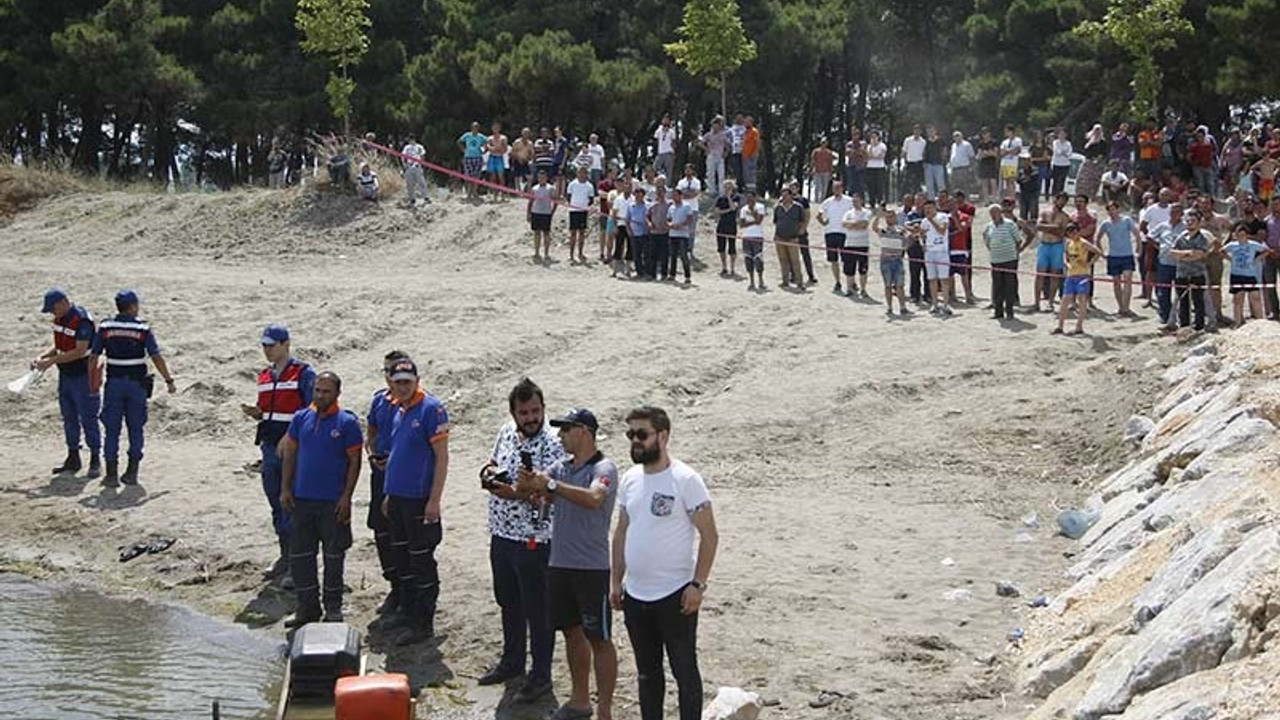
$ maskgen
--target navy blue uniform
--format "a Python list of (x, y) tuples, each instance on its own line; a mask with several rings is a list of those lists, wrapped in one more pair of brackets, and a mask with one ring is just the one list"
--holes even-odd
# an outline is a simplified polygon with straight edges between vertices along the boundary
[[(57, 365), (59, 372), (58, 396), (66, 444), (71, 453), (79, 451), (81, 431), (89, 450), (96, 456), (100, 452), (101, 438), (98, 423), (101, 399), (95, 381), (95, 366), (91, 366), (86, 357), (78, 360)], [(96, 332), (93, 318), (88, 311), (74, 304), (63, 316), (54, 320), (54, 345), (60, 351), (73, 350), (79, 341), (88, 341), (92, 345)]]
[(118, 459), (122, 423), (127, 426), (129, 438), (128, 458), (142, 460), (144, 445), (144, 427), (147, 421), (147, 393), (145, 385), (148, 381), (147, 363), (149, 358), (160, 355), (160, 349), (148, 323), (132, 315), (118, 314), (114, 318), (101, 322), (92, 344), (92, 355), (106, 355), (106, 381), (101, 418), (105, 429), (104, 456), (109, 461)]

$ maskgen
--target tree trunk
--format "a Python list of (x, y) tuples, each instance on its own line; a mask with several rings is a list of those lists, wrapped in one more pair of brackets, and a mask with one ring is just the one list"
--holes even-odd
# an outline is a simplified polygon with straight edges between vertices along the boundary
[[(152, 164), (152, 181), (162, 187), (167, 186), (169, 179), (169, 174), (175, 163), (175, 144), (173, 124), (167, 113), (158, 111), (155, 118), (153, 159)], [(178, 179), (175, 171), (173, 178), (176, 186)]]
[(726, 124), (728, 116), (727, 112), (726, 75), (722, 72), (720, 76), (720, 93), (721, 117), (726, 118)]
[(87, 101), (82, 105), (80, 116), (82, 123), (79, 139), (75, 146), (72, 162), (73, 168), (87, 174), (95, 175), (99, 172), (100, 166), (98, 154), (102, 136), (102, 122), (101, 109), (95, 101)]

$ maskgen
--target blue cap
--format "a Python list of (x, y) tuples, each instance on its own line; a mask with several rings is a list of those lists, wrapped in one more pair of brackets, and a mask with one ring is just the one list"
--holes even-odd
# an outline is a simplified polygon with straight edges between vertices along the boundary
[(280, 343), (289, 341), (290, 337), (288, 328), (282, 324), (272, 324), (266, 327), (261, 338), (261, 344), (265, 346), (271, 346)]
[(129, 289), (119, 290), (115, 296), (115, 302), (118, 308), (138, 304), (139, 298), (135, 290)]
[(590, 410), (583, 408), (575, 408), (570, 410), (562, 417), (550, 420), (549, 424), (554, 427), (581, 426), (585, 427), (594, 433), (598, 430), (598, 421), (594, 415)]
[(60, 301), (68, 299), (66, 294), (62, 289), (54, 287), (48, 290), (44, 295), (42, 313), (51, 313), (54, 305)]

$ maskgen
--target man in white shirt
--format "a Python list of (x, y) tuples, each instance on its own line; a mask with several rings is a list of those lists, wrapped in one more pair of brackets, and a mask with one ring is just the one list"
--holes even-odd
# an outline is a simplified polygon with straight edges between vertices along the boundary
[(976, 152), (973, 146), (960, 131), (954, 131), (952, 137), (952, 142), (949, 162), (951, 175), (951, 185), (953, 190), (961, 190), (967, 193), (974, 193), (977, 189), (975, 185), (974, 164), (976, 160)]
[[(689, 228), (688, 241), (688, 249), (691, 254), (695, 246), (697, 222), (700, 208), (700, 198), (702, 191), (702, 182), (695, 174), (695, 170), (693, 164), (686, 164), (683, 177), (676, 184), (676, 189), (680, 191), (684, 202), (690, 205), (693, 217), (692, 224)], [(674, 256), (672, 262), (672, 269), (675, 264)]]
[(728, 171), (735, 180), (737, 184), (741, 185), (743, 181), (743, 160), (742, 155), (746, 131), (745, 120), (744, 116), (740, 113), (735, 116), (733, 124), (729, 127), (730, 137), (732, 142), (730, 150)]
[[(852, 206), (844, 215), (841, 223), (846, 233), (843, 269), (846, 280), (846, 296), (853, 297), (856, 291), (863, 298), (868, 298), (867, 282), (869, 267), (870, 243), (870, 228), (873, 217), (872, 211), (864, 206), (860, 195), (853, 195)], [(861, 281), (860, 285), (855, 281), (860, 275)]]
[(581, 165), (577, 170), (577, 177), (568, 183), (567, 192), (570, 206), (569, 217), (570, 245), (570, 264), (586, 264), (584, 250), (588, 211), (596, 194), (595, 184), (589, 180), (587, 167)]
[(927, 141), (921, 134), (921, 129), (920, 125), (914, 125), (912, 134), (903, 140), (901, 157), (903, 162), (901, 191), (914, 193), (919, 192), (924, 180), (924, 171), (923, 162)]
[(698, 613), (717, 550), (718, 534), (707, 487), (698, 473), (684, 463), (669, 456), (667, 448), (671, 430), (670, 419), (664, 409), (646, 406), (632, 410), (626, 418), (631, 457), (638, 464), (625, 473), (617, 493), (619, 513), (613, 540), (610, 591), (611, 605), (622, 610), (636, 661), (641, 717), (647, 720), (662, 720), (665, 697), (664, 649), (677, 686), (680, 720), (700, 720), (702, 709), (702, 681), (697, 662), (696, 636)]
[(726, 159), (731, 149), (733, 140), (732, 136), (725, 126), (725, 122), (722, 116), (717, 115), (712, 122), (710, 130), (698, 140), (706, 151), (705, 172), (708, 190), (714, 195), (719, 196), (725, 179)]
[[(844, 294), (841, 282), (841, 258), (846, 239), (846, 233), (843, 223), (844, 217), (853, 207), (853, 201), (851, 197), (844, 194), (844, 183), (836, 179), (832, 187), (833, 194), (821, 203), (817, 218), (824, 228), (824, 242), (826, 249), (826, 258), (831, 268), (835, 282), (833, 292), (837, 294)], [(852, 285), (847, 292), (852, 293)]]
[(674, 161), (676, 130), (672, 125), (672, 120), (669, 114), (664, 114), (658, 127), (654, 133), (657, 153), (654, 164), (659, 174), (663, 175), (670, 179), (674, 177)]
[(933, 305), (930, 312), (935, 315), (948, 316), (952, 314), (949, 304), (947, 282), (950, 276), (950, 217), (945, 213), (940, 213), (934, 200), (930, 199), (924, 203), (924, 217), (919, 226), (923, 232), (924, 260), (927, 278), (930, 282)]
[(1108, 164), (1108, 171), (1102, 176), (1101, 183), (1105, 203), (1118, 203), (1123, 209), (1127, 204), (1127, 193), (1130, 180), (1128, 176), (1120, 170), (1120, 164), (1118, 160), (1111, 160)]
[[(744, 264), (749, 276), (749, 291), (764, 290), (765, 286), (763, 278), (763, 256), (764, 232), (763, 223), (766, 213), (765, 205), (757, 201), (756, 193), (748, 188), (745, 197), (745, 201), (738, 213), (738, 221), (743, 247)], [(760, 282), (757, 287), (757, 277)]]
[(1005, 137), (999, 146), (1000, 170), (1000, 176), (1003, 194), (1007, 196), (1017, 196), (1018, 187), (1016, 182), (1019, 165), (1019, 161), (1023, 148), (1022, 139), (1016, 135), (1014, 126), (1010, 124), (1005, 126), (1004, 131)]
[(598, 134), (593, 132), (589, 136), (587, 147), (587, 151), (591, 158), (591, 162), (589, 170), (590, 179), (593, 183), (598, 185), (604, 176), (604, 172), (606, 156), (605, 150), (599, 142), (599, 138)]
[(1073, 150), (1072, 143), (1068, 140), (1065, 129), (1060, 128), (1055, 131), (1055, 137), (1052, 144), (1051, 167), (1052, 182), (1051, 187), (1051, 194), (1055, 195), (1065, 191), (1065, 185), (1070, 169)]
[(425, 148), (411, 135), (401, 152), (407, 159), (405, 163), (404, 178), (410, 208), (415, 205), (417, 196), (421, 196), (425, 203), (430, 203), (427, 185), (424, 174), (423, 166), (416, 161), (422, 159), (425, 155)]

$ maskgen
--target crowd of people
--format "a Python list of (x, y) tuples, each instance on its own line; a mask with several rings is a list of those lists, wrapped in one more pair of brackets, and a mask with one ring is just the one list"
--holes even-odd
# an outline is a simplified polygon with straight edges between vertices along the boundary
[[(717, 551), (718, 535), (707, 486), (696, 471), (667, 452), (673, 424), (664, 409), (645, 405), (629, 411), (624, 420), (632, 467), (624, 473), (596, 444), (601, 425), (593, 411), (579, 407), (549, 420), (542, 389), (526, 377), (510, 390), (507, 409), (511, 419), (498, 429), (489, 459), (478, 469), (480, 490), (487, 492), (493, 593), (501, 614), (502, 655), (477, 681), (481, 686), (521, 681), (515, 692), (517, 702), (532, 703), (552, 692), (552, 661), (557, 632), (563, 635), (572, 688), (552, 720), (611, 719), (618, 664), (613, 638), (613, 612), (621, 612), (635, 657), (641, 718), (661, 720), (665, 702), (664, 655), (676, 680), (680, 720), (700, 718), (703, 688), (697, 660), (697, 619)], [(255, 402), (242, 404), (243, 413), (254, 421), (263, 488), (281, 555), (266, 577), (296, 597), (296, 611), (285, 627), (343, 620), (345, 557), (353, 542), (353, 503), (367, 457), (371, 500), (365, 524), (371, 530), (387, 592), (372, 627), (398, 645), (413, 646), (433, 637), (442, 581), (435, 555), (443, 537), (444, 491), (449, 478), (451, 425), (447, 406), (422, 386), (416, 362), (404, 351), (387, 352), (382, 366), (385, 385), (374, 393), (364, 420), (341, 404), (343, 381), (334, 371), (318, 371), (292, 354), (289, 328), (273, 323), (258, 338), (268, 365), (257, 375)], [(176, 385), (148, 323), (140, 318), (138, 293), (124, 289), (114, 297), (118, 314), (100, 323), (56, 287), (44, 295), (43, 311), (53, 316), (54, 344), (31, 363), (36, 369), (58, 368), (58, 392), (68, 454), (54, 475), (79, 473), (82, 437), (91, 454), (87, 478), (101, 477), (106, 488), (137, 484), (152, 380), (148, 359), (173, 393)], [(122, 419), (129, 430), (128, 468), (118, 478), (116, 463)], [(597, 680), (594, 707), (589, 679)]]
[[(1056, 332), (1077, 333), (1094, 305), (1096, 269), (1105, 261), (1105, 282), (1112, 283), (1119, 316), (1133, 318), (1133, 291), (1158, 314), (1162, 329), (1238, 327), (1247, 317), (1277, 319), (1275, 284), (1280, 265), (1280, 211), (1270, 206), (1280, 154), (1280, 128), (1232, 129), (1222, 143), (1204, 126), (1171, 118), (1162, 125), (1152, 118), (1136, 128), (1124, 122), (1109, 134), (1095, 124), (1077, 146), (1062, 127), (1022, 137), (1015, 126), (1005, 125), (999, 138), (986, 126), (972, 136), (918, 125), (893, 149), (879, 129), (853, 130), (841, 153), (826, 139), (808, 154), (808, 178), (784, 182), (768, 204), (758, 174), (762, 139), (752, 117), (738, 114), (731, 124), (717, 115), (705, 131), (688, 132), (664, 115), (654, 130), (648, 162), (634, 170), (607, 153), (597, 133), (572, 141), (561, 127), (525, 129), (511, 142), (496, 122), (485, 135), (477, 122), (458, 139), (470, 198), (499, 188), (527, 196), (526, 217), (535, 238), (534, 262), (550, 262), (553, 217), (567, 207), (570, 263), (586, 264), (587, 235), (594, 232), (597, 260), (620, 278), (690, 284), (700, 217), (712, 220), (721, 277), (737, 279), (740, 253), (751, 292), (765, 291), (765, 244), (776, 247), (779, 287), (801, 293), (817, 282), (808, 234), (816, 219), (837, 294), (867, 298), (870, 261), (877, 257), (887, 313), (907, 315), (906, 298), (935, 315), (950, 316), (956, 303), (974, 304), (974, 228), (980, 202), (990, 223), (980, 232), (988, 253), (993, 318), (1009, 320), (1017, 307), (1021, 255), (1034, 247), (1035, 299), (1026, 312), (1058, 312)], [(403, 149), (407, 174), (421, 175), (422, 147), (412, 140)], [(675, 177), (675, 157), (702, 158), (702, 174), (692, 161)], [(1232, 294), (1232, 316), (1223, 305), (1224, 289)], [(1194, 209), (1185, 215), (1170, 217), (1169, 207)], [(1065, 321), (1074, 316), (1074, 330), (1065, 332)]]

